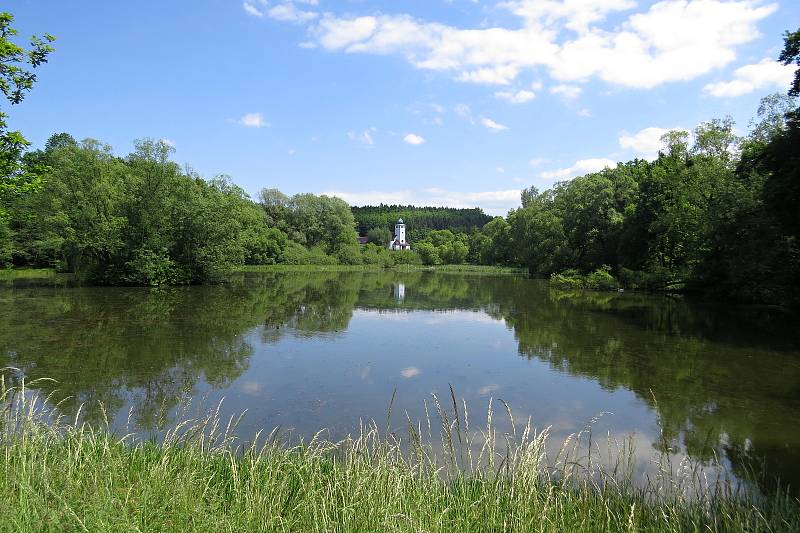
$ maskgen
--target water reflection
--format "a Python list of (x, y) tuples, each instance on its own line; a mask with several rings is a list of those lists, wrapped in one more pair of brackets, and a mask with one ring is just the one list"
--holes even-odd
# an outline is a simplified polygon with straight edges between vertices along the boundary
[(2, 364), (19, 368), (14, 379), (54, 378), (58, 384), (40, 383), (44, 393), (54, 392), (67, 414), (74, 414), (82, 403), (88, 420), (100, 420), (99, 401), (112, 416), (123, 420), (131, 407), (137, 429), (156, 430), (185, 397), (228, 398), (229, 410), (250, 409), (250, 429), (281, 424), (308, 435), (324, 426), (343, 433), (352, 429), (361, 417), (381, 419), (393, 390), (398, 389), (397, 411), (422, 416), (421, 399), (452, 384), (477, 408), (498, 396), (558, 434), (573, 432), (602, 410), (616, 414), (603, 422), (616, 434), (634, 434), (652, 450), (670, 446), (700, 461), (720, 456), (739, 474), (754, 461), (759, 471), (779, 474), (785, 482), (800, 483), (800, 347), (796, 317), (768, 309), (719, 307), (687, 303), (679, 299), (629, 294), (554, 291), (544, 283), (512, 277), (487, 277), (419, 272), (415, 273), (363, 273), (241, 274), (226, 286), (181, 288), (162, 291), (114, 288), (33, 288), (0, 290), (0, 352)]

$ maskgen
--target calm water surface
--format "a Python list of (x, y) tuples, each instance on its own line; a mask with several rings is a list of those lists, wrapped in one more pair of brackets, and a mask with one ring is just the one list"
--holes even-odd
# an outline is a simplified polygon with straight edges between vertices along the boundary
[(716, 455), (735, 475), (747, 466), (777, 475), (794, 486), (800, 485), (800, 335), (797, 317), (771, 309), (691, 304), (680, 299), (630, 294), (557, 291), (542, 282), (515, 277), (416, 272), (412, 273), (275, 273), (238, 275), (226, 286), (154, 290), (135, 288), (0, 288), (0, 365), (18, 367), (12, 379), (54, 378), (58, 383), (41, 383), (38, 387), (64, 401), (63, 410), (73, 415), (82, 403), (86, 418), (100, 420), (99, 401), (120, 426), (132, 408), (135, 430), (154, 433), (174, 419), (176, 407), (188, 398), (214, 404), (224, 397), (224, 413), (249, 412), (238, 431), (246, 438), (259, 429), (280, 426), (305, 437), (327, 427), (333, 439), (358, 429), (359, 419), (385, 420), (392, 392), (397, 389), (392, 426), (403, 427), (406, 411), (413, 420), (424, 416), (423, 399), (449, 395), (448, 384), (465, 399), (477, 424), (491, 397), (509, 402), (518, 420), (530, 416), (538, 428), (550, 427), (558, 439), (579, 430), (596, 415), (607, 413), (595, 425), (595, 432), (633, 439), (641, 465), (667, 442), (679, 455), (706, 462)]

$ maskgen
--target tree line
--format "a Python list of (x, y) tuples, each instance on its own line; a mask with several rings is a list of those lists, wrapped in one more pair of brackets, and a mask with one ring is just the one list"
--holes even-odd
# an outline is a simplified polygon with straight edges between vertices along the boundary
[[(255, 201), (225, 175), (208, 180), (170, 160), (173, 149), (167, 142), (141, 139), (127, 157), (115, 156), (110, 146), (89, 138), (79, 142), (64, 132), (50, 137), (43, 149), (25, 152), (29, 145), (20, 132), (8, 131), (5, 114), (0, 112), (0, 266), (46, 266), (77, 273), (96, 283), (158, 285), (217, 281), (242, 264), (369, 264), (373, 265), (471, 263), (526, 266), (532, 275), (575, 286), (697, 290), (748, 301), (800, 304), (800, 111), (794, 98), (800, 95), (800, 67), (787, 95), (774, 94), (763, 99), (747, 136), (739, 137), (730, 118), (712, 120), (699, 125), (692, 134), (676, 130), (665, 135), (657, 160), (636, 159), (556, 185), (542, 193), (533, 186), (521, 192), (521, 207), (494, 219), (479, 210), (385, 205), (350, 208), (342, 199), (310, 194), (287, 195), (275, 189), (263, 189)], [(47, 61), (54, 37), (32, 38), (28, 49), (13, 43), (12, 15), (0, 13), (0, 90), (12, 105), (19, 103), (37, 80), (33, 71)], [(407, 223), (413, 251), (391, 252), (385, 247), (398, 217)], [(786, 34), (780, 61), (800, 66), (800, 30)], [(367, 235), (372, 243), (359, 248), (356, 234)]]
[(747, 137), (736, 136), (732, 119), (712, 120), (698, 126), (691, 137), (686, 131), (672, 131), (662, 138), (663, 146), (655, 162), (637, 159), (560, 183), (542, 193), (534, 187), (522, 191), (521, 207), (488, 223), (474, 240), (478, 259), (484, 264), (507, 263), (526, 265), (532, 275), (575, 286), (694, 290), (746, 301), (800, 305), (800, 202), (800, 112), (793, 97), (800, 93), (800, 81), (795, 81), (789, 95), (772, 94), (763, 100)]
[[(391, 205), (381, 204), (376, 206), (351, 207), (358, 227), (359, 234), (365, 236), (373, 235), (383, 237), (394, 231), (394, 226), (398, 219), (402, 218), (407, 225), (408, 240), (413, 243), (425, 239), (431, 231), (440, 230), (448, 230), (455, 233), (469, 233), (483, 226), (493, 218), (478, 208), (419, 207), (408, 205)], [(388, 238), (381, 242), (388, 243)]]

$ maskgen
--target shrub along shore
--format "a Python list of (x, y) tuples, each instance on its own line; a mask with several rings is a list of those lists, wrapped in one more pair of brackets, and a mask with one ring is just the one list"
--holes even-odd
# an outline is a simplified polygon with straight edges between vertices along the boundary
[[(457, 265), (439, 265), (431, 266), (402, 264), (389, 267), (377, 265), (316, 265), (302, 264), (296, 265), (276, 264), (274, 265), (247, 265), (238, 267), (230, 274), (260, 272), (373, 272), (378, 271), (411, 272), (425, 271), (477, 275), (497, 275), (501, 274), (526, 275), (527, 270), (517, 267), (463, 264)], [(17, 286), (45, 286), (81, 284), (81, 277), (71, 273), (59, 273), (55, 269), (41, 268), (17, 268), (15, 269), (0, 269), (0, 287)]]
[(359, 435), (334, 443), (318, 437), (303, 445), (290, 445), (276, 432), (258, 435), (246, 445), (231, 436), (237, 420), (221, 420), (218, 409), (198, 419), (177, 424), (159, 441), (143, 440), (63, 419), (27, 390), (3, 387), (0, 468), (0, 531), (345, 531), (800, 531), (800, 501), (784, 492), (765, 497), (745, 491), (726, 481), (709, 483), (700, 469), (684, 464), (674, 466), (662, 457), (657, 475), (643, 486), (632, 483), (632, 451), (622, 445), (614, 466), (600, 467), (582, 454), (581, 445), (589, 431), (572, 436), (554, 456), (547, 454), (549, 434), (521, 426), (504, 435), (493, 427), (491, 404), (486, 428), (470, 429), (467, 414), (456, 402), (444, 409), (434, 396), (438, 423), (409, 424), (407, 438), (383, 431), (375, 424), (363, 426)]

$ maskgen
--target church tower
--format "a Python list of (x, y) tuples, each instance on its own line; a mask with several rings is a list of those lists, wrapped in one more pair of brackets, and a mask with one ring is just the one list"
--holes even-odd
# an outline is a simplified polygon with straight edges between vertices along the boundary
[(410, 250), (410, 245), (406, 239), (406, 227), (404, 222), (401, 217), (395, 225), (395, 231), (393, 240), (390, 241), (388, 248), (391, 250)]
[(404, 222), (401, 217), (398, 221), (395, 226), (395, 239), (398, 240), (402, 244), (406, 244), (406, 231)]

